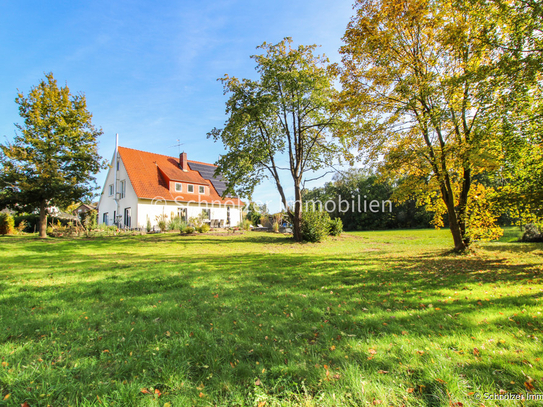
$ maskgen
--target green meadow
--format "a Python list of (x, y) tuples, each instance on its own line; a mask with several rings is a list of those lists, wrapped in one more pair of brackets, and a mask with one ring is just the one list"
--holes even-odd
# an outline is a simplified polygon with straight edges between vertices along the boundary
[(237, 235), (193, 235), (168, 234), (39, 240), (34, 236), (5, 236), (0, 238), (0, 406), (140, 406), (420, 406), (541, 405), (542, 401), (497, 401), (492, 398), (543, 395), (543, 305), (543, 244), (515, 243), (519, 231), (510, 228), (499, 242), (477, 244), (467, 255), (451, 254), (452, 240), (447, 230), (421, 230), (348, 233), (320, 244), (297, 244), (283, 235), (253, 232)]

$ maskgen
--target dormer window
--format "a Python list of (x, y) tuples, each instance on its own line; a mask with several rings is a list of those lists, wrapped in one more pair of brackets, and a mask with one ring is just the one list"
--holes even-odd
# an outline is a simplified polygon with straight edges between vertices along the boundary
[(205, 186), (199, 186), (199, 194), (205, 194)]
[(190, 193), (194, 193), (194, 185), (187, 185), (187, 192)]
[(182, 192), (182, 183), (177, 183), (176, 181), (175, 186), (175, 191), (178, 192)]

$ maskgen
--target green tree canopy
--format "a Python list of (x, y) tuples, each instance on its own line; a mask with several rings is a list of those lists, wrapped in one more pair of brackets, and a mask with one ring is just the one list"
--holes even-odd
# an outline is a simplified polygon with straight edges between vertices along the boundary
[(12, 143), (1, 145), (2, 174), (0, 176), (0, 186), (4, 192), (0, 196), (0, 206), (13, 208), (19, 211), (40, 211), (40, 237), (46, 237), (47, 208), (51, 206), (63, 207), (90, 195), (96, 188), (92, 185), (93, 177), (104, 165), (97, 151), (97, 137), (103, 133), (91, 123), (92, 115), (87, 109), (85, 96), (81, 94), (71, 95), (68, 86), (59, 88), (51, 72), (37, 86), (32, 88), (27, 97), (20, 92), (16, 99), (23, 124), (15, 124), (19, 131)]
[[(207, 135), (223, 143), (227, 151), (218, 161), (217, 172), (225, 175), (230, 184), (225, 194), (233, 192), (251, 198), (254, 188), (265, 178), (270, 178), (275, 183), (283, 204), (293, 223), (295, 241), (300, 241), (300, 221), (302, 213), (302, 201), (301, 190), (305, 175), (309, 172), (318, 170), (332, 163), (336, 149), (326, 132), (335, 124), (335, 118), (330, 109), (335, 92), (333, 85), (334, 75), (327, 68), (327, 58), (314, 55), (315, 45), (291, 48), (291, 38), (286, 38), (281, 42), (275, 45), (265, 43), (258, 48), (265, 50), (265, 54), (251, 56), (257, 63), (256, 71), (260, 74), (259, 80), (239, 79), (226, 75), (222, 78), (225, 94), (231, 94), (225, 108), (228, 118), (223, 129), (214, 129)], [(294, 191), (295, 205), (288, 204), (281, 175), (282, 169), (286, 172)], [(281, 167), (283, 160), (287, 162), (285, 168)]]

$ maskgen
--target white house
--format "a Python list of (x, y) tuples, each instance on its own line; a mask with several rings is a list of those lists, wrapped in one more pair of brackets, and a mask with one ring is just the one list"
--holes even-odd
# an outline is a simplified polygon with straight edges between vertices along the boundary
[(170, 219), (172, 215), (181, 217), (186, 221), (203, 213), (206, 220), (213, 226), (237, 226), (241, 222), (243, 202), (238, 197), (220, 197), (227, 187), (223, 180), (214, 176), (215, 165), (188, 160), (185, 152), (177, 158), (118, 146), (115, 152), (99, 202), (99, 224), (116, 225), (123, 228), (145, 228), (149, 220), (152, 226), (157, 226), (157, 217), (164, 214)]

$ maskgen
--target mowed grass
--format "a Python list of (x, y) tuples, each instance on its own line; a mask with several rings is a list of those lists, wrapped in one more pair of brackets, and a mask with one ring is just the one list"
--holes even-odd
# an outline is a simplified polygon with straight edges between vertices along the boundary
[[(231, 236), (182, 236), (174, 234), (84, 239), (48, 239), (42, 242), (34, 237), (0, 237), (0, 406), (103, 406), (390, 406), (491, 406), (505, 403), (488, 399), (493, 394), (543, 394), (542, 340), (543, 244), (510, 243), (517, 232), (511, 228), (501, 242), (478, 244), (469, 255), (456, 255), (448, 252), (452, 244), (448, 231), (422, 230), (348, 233), (320, 244), (295, 244), (285, 236), (255, 232)], [(541, 401), (528, 401), (521, 405), (540, 405)]]

